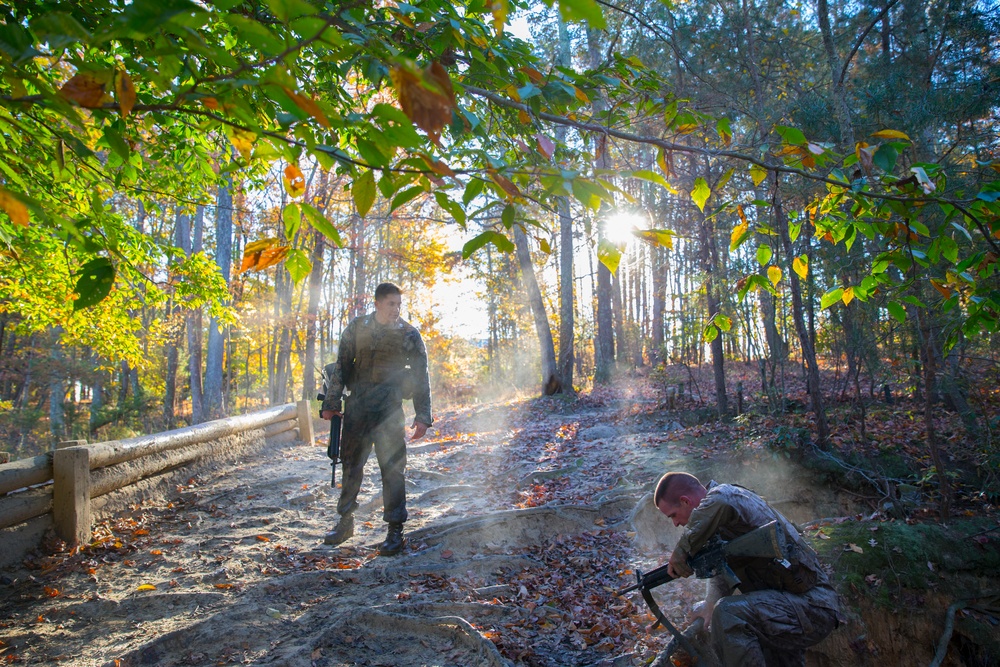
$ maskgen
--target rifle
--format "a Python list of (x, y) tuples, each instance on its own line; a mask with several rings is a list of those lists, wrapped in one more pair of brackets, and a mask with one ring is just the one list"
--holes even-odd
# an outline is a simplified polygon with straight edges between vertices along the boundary
[[(327, 451), (327, 455), (331, 460), (331, 487), (336, 489), (336, 475), (337, 465), (341, 462), (340, 457), (340, 447), (342, 424), (342, 415), (333, 415), (330, 420), (330, 433)], [(325, 399), (325, 394), (328, 389), (331, 376), (333, 370), (334, 364), (329, 364), (324, 368), (323, 375), (324, 385), (323, 392), (317, 395), (317, 399), (322, 403)]]
[[(696, 577), (706, 579), (721, 575), (732, 589), (741, 584), (739, 579), (728, 564), (728, 558), (750, 557), (775, 559), (785, 567), (791, 567), (785, 556), (788, 552), (783, 531), (778, 530), (777, 521), (772, 521), (728, 542), (716, 535), (698, 552), (691, 557), (688, 562)], [(661, 625), (669, 631), (682, 648), (702, 664), (707, 664), (688, 638), (679, 631), (663, 614), (651, 593), (653, 589), (677, 578), (668, 573), (669, 563), (643, 574), (640, 570), (636, 572), (637, 584), (616, 591), (619, 596), (638, 589), (657, 621), (648, 629), (652, 630)]]

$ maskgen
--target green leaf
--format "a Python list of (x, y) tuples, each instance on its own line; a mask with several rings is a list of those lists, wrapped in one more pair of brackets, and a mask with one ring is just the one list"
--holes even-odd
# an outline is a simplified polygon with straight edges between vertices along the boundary
[(335, 226), (331, 223), (319, 211), (309, 204), (301, 203), (300, 207), (310, 225), (324, 236), (332, 241), (339, 248), (343, 248), (344, 244)]
[[(664, 177), (657, 173), (650, 170), (638, 170), (630, 173), (632, 177), (636, 178), (657, 184), (661, 186), (673, 194), (677, 194), (677, 191)], [(628, 176), (628, 171), (624, 173)]]
[(887, 306), (890, 315), (900, 323), (904, 323), (906, 319), (906, 312), (904, 307), (897, 302), (890, 302)]
[(374, 167), (384, 167), (388, 165), (389, 160), (373, 142), (359, 137), (356, 141), (356, 146), (359, 153), (367, 164)]
[(772, 248), (768, 245), (760, 245), (757, 250), (756, 255), (758, 263), (762, 266), (766, 266), (769, 262), (773, 254)]
[(367, 170), (359, 177), (355, 179), (352, 185), (351, 190), (355, 205), (360, 216), (363, 217), (367, 215), (376, 198), (376, 185), (373, 170)]
[(287, 252), (285, 260), (285, 265), (292, 279), (294, 284), (298, 284), (301, 280), (309, 275), (312, 269), (312, 265), (307, 255), (304, 251), (297, 249), (292, 249)]
[(789, 237), (790, 241), (794, 243), (797, 239), (801, 233), (802, 223), (789, 223), (788, 227), (789, 233)]
[(707, 184), (706, 180), (702, 177), (698, 177), (695, 182), (694, 187), (691, 193), (691, 197), (701, 211), (704, 211), (705, 204), (711, 195), (711, 191)]
[(791, 145), (802, 146), (806, 145), (807, 143), (806, 137), (802, 131), (796, 128), (784, 126), (776, 126), (775, 129), (782, 138), (784, 142)]
[(572, 188), (574, 197), (582, 204), (586, 207), (592, 210), (599, 210), (602, 199), (609, 199), (613, 200), (604, 188), (598, 184), (581, 178), (575, 178), (572, 182)]
[(599, 29), (605, 29), (606, 23), (601, 8), (594, 0), (560, 0), (559, 5), (562, 16), (567, 22), (587, 22), (592, 28)]
[(835, 288), (826, 292), (821, 298), (821, 308), (826, 309), (841, 300), (844, 292), (844, 288)]
[(447, 197), (444, 191), (435, 191), (434, 195), (435, 199), (439, 206), (451, 215), (458, 224), (464, 227), (466, 223), (466, 214), (461, 205)]
[(501, 215), (501, 222), (507, 230), (511, 229), (515, 221), (516, 209), (513, 204), (507, 203), (503, 209)]
[(74, 301), (73, 308), (75, 312), (94, 305), (106, 298), (114, 285), (116, 274), (116, 270), (110, 259), (103, 257), (98, 257), (84, 264), (74, 289), (78, 296)]
[(488, 243), (492, 244), (499, 250), (506, 253), (513, 252), (514, 248), (513, 242), (502, 234), (493, 230), (486, 230), (463, 245), (462, 258), (467, 259), (475, 252), (484, 246)]
[(392, 199), (390, 206), (390, 212), (394, 211), (405, 204), (427, 191), (422, 187), (424, 186), (416, 185), (401, 191)]
[(292, 241), (301, 224), (301, 211), (297, 203), (292, 203), (285, 207), (282, 213), (282, 218), (285, 230), (285, 236), (288, 241)]
[(717, 338), (720, 332), (718, 327), (713, 324), (710, 324), (704, 328), (703, 337), (706, 342), (710, 343)]
[(715, 323), (722, 331), (727, 332), (731, 331), (732, 324), (732, 320), (727, 316), (717, 313), (714, 318)]
[(895, 166), (898, 156), (898, 151), (890, 144), (882, 144), (872, 157), (873, 163), (883, 171), (887, 173), (891, 173)]
[(466, 186), (463, 195), (462, 200), (464, 205), (468, 206), (476, 197), (480, 195), (483, 190), (485, 185), (485, 181), (479, 178), (473, 177)]

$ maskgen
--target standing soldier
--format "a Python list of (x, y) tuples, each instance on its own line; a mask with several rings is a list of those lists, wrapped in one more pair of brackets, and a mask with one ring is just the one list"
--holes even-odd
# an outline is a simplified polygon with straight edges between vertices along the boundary
[[(432, 423), (426, 351), (419, 332), (399, 317), (402, 297), (401, 289), (392, 283), (381, 283), (375, 290), (375, 312), (352, 319), (342, 334), (336, 363), (326, 366), (324, 399), (321, 408), (321, 418), (328, 419), (343, 414), (343, 430), (341, 443), (342, 487), (337, 509), (340, 519), (335, 529), (325, 536), (325, 544), (340, 544), (354, 535), (354, 513), (367, 459), (374, 447), (381, 473), (383, 489), (383, 518), (388, 524), (388, 533), (379, 550), (381, 556), (397, 555), (403, 548), (403, 524), (407, 518), (404, 474), (406, 462), (405, 427), (402, 399), (412, 398), (415, 411), (412, 441), (423, 437)], [(343, 408), (341, 398), (345, 388), (348, 392)]]

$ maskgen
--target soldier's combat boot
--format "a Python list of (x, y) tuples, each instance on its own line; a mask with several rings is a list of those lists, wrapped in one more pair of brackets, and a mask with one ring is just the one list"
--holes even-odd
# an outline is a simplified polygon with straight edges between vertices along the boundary
[(379, 555), (384, 556), (391, 556), (399, 554), (402, 550), (404, 545), (403, 530), (403, 523), (389, 523), (387, 536), (384, 542), (379, 546)]
[(353, 514), (348, 514), (342, 516), (334, 530), (326, 534), (323, 542), (328, 545), (337, 545), (342, 543), (354, 535), (354, 523)]

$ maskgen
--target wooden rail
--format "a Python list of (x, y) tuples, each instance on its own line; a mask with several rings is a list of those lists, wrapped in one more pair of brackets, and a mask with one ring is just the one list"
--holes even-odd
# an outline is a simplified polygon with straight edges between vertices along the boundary
[(309, 401), (301, 401), (251, 414), (235, 416), (162, 433), (110, 442), (74, 445), (70, 442), (51, 453), (0, 465), (0, 529), (16, 525), (51, 512), (57, 534), (71, 544), (89, 543), (92, 524), (91, 500), (123, 488), (141, 480), (218, 452), (223, 440), (232, 436), (255, 432), (268, 441), (288, 441), (297, 439), (311, 444), (314, 437)]

